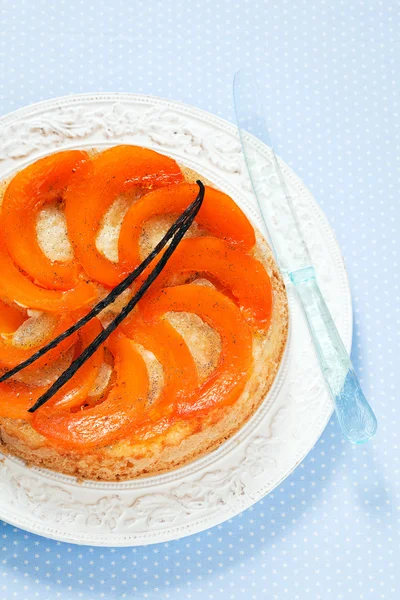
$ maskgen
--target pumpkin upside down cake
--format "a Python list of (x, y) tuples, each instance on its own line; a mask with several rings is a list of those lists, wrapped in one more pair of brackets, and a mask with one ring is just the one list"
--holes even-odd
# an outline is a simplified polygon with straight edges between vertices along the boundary
[[(0, 384), (0, 451), (22, 458), (26, 463), (87, 479), (114, 481), (154, 475), (182, 466), (220, 446), (252, 416), (271, 387), (281, 361), (287, 337), (288, 315), (284, 284), (268, 245), (233, 200), (210, 184), (205, 186), (204, 200), (193, 222), (162, 270), (130, 314), (47, 402), (31, 413), (30, 408), (129, 302), (149, 273), (143, 272), (117, 299), (70, 336)], [(199, 189), (194, 181), (202, 177), (166, 156), (145, 148), (125, 145), (99, 151), (69, 150), (46, 156), (20, 171), (2, 186), (0, 213), (0, 375), (18, 366), (87, 314), (103, 298), (141, 264), (176, 219), (194, 201)]]

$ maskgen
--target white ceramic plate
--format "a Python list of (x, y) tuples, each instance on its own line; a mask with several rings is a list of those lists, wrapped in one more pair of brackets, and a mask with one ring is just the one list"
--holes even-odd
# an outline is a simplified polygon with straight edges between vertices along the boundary
[[(288, 347), (274, 386), (258, 411), (242, 430), (213, 453), (185, 467), (161, 476), (120, 483), (76, 482), (73, 478), (36, 468), (27, 468), (20, 460), (5, 458), (0, 464), (0, 518), (19, 527), (50, 538), (82, 544), (124, 546), (161, 542), (192, 534), (222, 522), (248, 507), (268, 493), (290, 473), (314, 445), (327, 423), (333, 408), (324, 384), (303, 316), (289, 286), (291, 323)], [(41, 156), (65, 148), (104, 147), (124, 143), (146, 146), (171, 156), (202, 174), (235, 199), (256, 226), (262, 227), (251, 190), (235, 127), (203, 111), (181, 104), (151, 97), (128, 94), (101, 94), (72, 96), (37, 104), (9, 115), (0, 120), (0, 180)], [(351, 346), (352, 324), (351, 301), (346, 273), (337, 243), (325, 218), (310, 193), (288, 167), (282, 163), (284, 173), (298, 208), (322, 289), (347, 348)], [(258, 156), (268, 157), (268, 148), (253, 140)], [(265, 185), (271, 184), (271, 174), (264, 167)]]

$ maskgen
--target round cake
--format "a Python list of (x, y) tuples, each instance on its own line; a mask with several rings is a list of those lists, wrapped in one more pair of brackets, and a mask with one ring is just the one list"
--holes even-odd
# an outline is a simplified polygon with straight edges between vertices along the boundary
[(194, 201), (199, 191), (197, 179), (205, 184), (204, 201), (194, 221), (163, 269), (135, 308), (107, 339), (44, 405), (33, 412), (28, 410), (129, 302), (149, 273), (145, 270), (119, 297), (75, 333), (0, 384), (0, 451), (21, 458), (27, 463), (85, 479), (112, 481), (155, 475), (180, 467), (215, 449), (243, 426), (259, 407), (274, 381), (284, 352), (288, 328), (288, 310), (284, 284), (269, 247), (234, 201), (203, 177), (168, 157), (146, 148), (124, 145), (101, 151), (68, 150), (50, 155), (33, 163), (2, 184), (0, 214), (0, 376), (15, 368), (84, 316), (143, 261), (182, 212)]

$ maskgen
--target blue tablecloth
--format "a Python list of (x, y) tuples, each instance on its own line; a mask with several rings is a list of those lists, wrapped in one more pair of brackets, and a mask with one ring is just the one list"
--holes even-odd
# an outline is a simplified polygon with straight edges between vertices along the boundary
[(177, 0), (173, 1), (137, 0), (61, 0), (51, 3), (44, 0), (8, 0), (0, 7), (0, 93), (2, 114), (39, 100), (70, 93), (96, 91), (126, 91), (148, 93), (184, 101), (233, 121), (231, 86), (233, 73), (239, 66), (251, 65), (258, 74), (278, 151), (309, 186), (328, 216), (340, 242), (348, 269), (354, 303), (353, 361), (380, 422), (377, 438), (365, 446), (354, 447), (343, 441), (335, 417), (303, 463), (280, 487), (252, 508), (224, 525), (179, 541), (142, 548), (104, 549), (81, 547), (46, 540), (4, 524), (0, 528), (0, 599), (13, 599), (156, 599), (340, 600), (395, 600), (400, 597), (399, 494), (398, 384), (399, 380), (399, 210), (397, 157), (400, 149), (396, 111), (398, 92), (398, 4), (389, 0)]

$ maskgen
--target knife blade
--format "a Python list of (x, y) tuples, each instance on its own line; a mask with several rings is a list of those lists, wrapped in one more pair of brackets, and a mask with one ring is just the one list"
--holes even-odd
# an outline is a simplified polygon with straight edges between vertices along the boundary
[[(306, 318), (322, 371), (329, 391), (334, 402), (338, 420), (344, 436), (353, 443), (365, 442), (376, 433), (377, 421), (374, 413), (363, 393), (349, 356), (345, 348), (319, 287), (311, 257), (301, 227), (301, 222), (277, 157), (271, 144), (265, 117), (259, 97), (257, 85), (250, 72), (241, 69), (235, 74), (233, 88), (235, 110), (241, 144), (253, 190), (258, 203), (268, 238), (281, 271), (288, 276), (295, 288)], [(264, 145), (262, 147), (252, 136), (257, 138), (268, 147), (268, 154)], [(265, 157), (260, 162), (260, 153)]]

